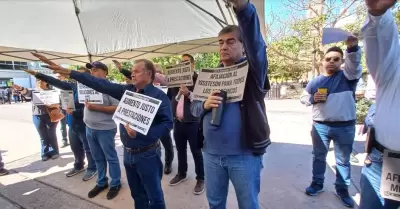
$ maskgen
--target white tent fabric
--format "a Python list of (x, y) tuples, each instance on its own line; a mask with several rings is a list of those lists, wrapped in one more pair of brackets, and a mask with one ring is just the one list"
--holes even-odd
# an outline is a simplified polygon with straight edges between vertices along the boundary
[[(121, 61), (162, 56), (218, 51), (218, 46), (216, 37), (221, 28), (228, 24), (236, 24), (236, 19), (231, 8), (228, 8), (223, 0), (50, 0), (46, 1), (40, 0), (27, 0), (21, 1), (1, 0), (0, 25), (4, 26), (0, 34), (0, 60), (17, 61), (38, 61), (29, 52), (38, 51), (57, 63), (64, 64), (81, 64), (91, 61), (100, 61), (109, 63), (114, 59)], [(256, 6), (263, 32), (264, 30), (264, 0), (253, 0), (252, 3)]]

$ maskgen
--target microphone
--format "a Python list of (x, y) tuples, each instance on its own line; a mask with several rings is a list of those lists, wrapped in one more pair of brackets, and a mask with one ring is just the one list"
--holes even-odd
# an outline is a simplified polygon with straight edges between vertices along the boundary
[(223, 97), (222, 98), (221, 104), (216, 108), (212, 108), (212, 116), (211, 121), (210, 123), (215, 126), (220, 126), (221, 120), (223, 114), (224, 108), (227, 98), (227, 92), (222, 90), (221, 89), (220, 93), (216, 94), (215, 96)]

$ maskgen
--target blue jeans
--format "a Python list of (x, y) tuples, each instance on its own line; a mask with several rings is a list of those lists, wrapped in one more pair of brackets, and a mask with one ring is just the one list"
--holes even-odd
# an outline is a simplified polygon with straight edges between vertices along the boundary
[(256, 156), (251, 154), (247, 155), (230, 155), (232, 156), (215, 155), (203, 152), (205, 176), (205, 181), (206, 193), (210, 209), (225, 209), (227, 200), (229, 180), (231, 180), (236, 192), (237, 201), (240, 209), (259, 209), (258, 196), (260, 189), (260, 174), (263, 167), (262, 156)]
[(41, 157), (51, 157), (54, 155), (58, 155), (59, 153), (58, 143), (57, 141), (56, 130), (57, 122), (51, 122), (49, 115), (45, 114), (47, 115), (33, 115), (33, 122), (35, 126), (40, 137), (41, 143)]
[(73, 126), (69, 128), (69, 133), (71, 148), (75, 158), (74, 168), (76, 169), (80, 169), (84, 167), (85, 162), (84, 164), (85, 155), (86, 153), (87, 163), (88, 161), (87, 171), (94, 172), (96, 171), (96, 165), (92, 156), (88, 142), (86, 135), (86, 131), (85, 128), (78, 127), (74, 126)]
[(107, 161), (109, 165), (109, 172), (111, 178), (110, 187), (120, 186), (121, 173), (119, 161), (117, 153), (115, 147), (115, 141), (116, 129), (108, 130), (96, 130), (86, 127), (86, 135), (90, 148), (91, 152), (97, 168), (98, 173), (97, 186), (102, 187), (108, 184), (108, 179), (106, 175), (107, 167)]
[(311, 134), (312, 135), (313, 149), (313, 172), (312, 170), (313, 177), (313, 181), (319, 184), (323, 184), (325, 179), (324, 175), (326, 170), (326, 158), (329, 148), (330, 141), (333, 140), (334, 144), (334, 148), (336, 163), (336, 181), (335, 183), (336, 189), (347, 189), (351, 182), (350, 176), (351, 172), (350, 171), (351, 167), (350, 162), (350, 153), (351, 155), (355, 134), (355, 126), (331, 126), (323, 124), (314, 123)]
[(124, 164), (126, 171), (127, 178), (131, 193), (131, 195), (134, 200), (134, 204), (135, 208), (146, 209), (166, 209), (163, 192), (161, 184), (161, 180), (163, 175), (163, 167), (161, 159), (161, 151), (160, 147), (158, 147), (142, 153), (134, 154), (128, 153), (125, 149), (124, 154)]
[(383, 156), (381, 152), (375, 149), (373, 149), (371, 153), (368, 155), (368, 159), (372, 162), (370, 165), (365, 165), (362, 170), (361, 178), (360, 182), (361, 190), (361, 196), (359, 209), (396, 209), (400, 206), (400, 202), (388, 199), (384, 199), (380, 194), (380, 188), (382, 168)]

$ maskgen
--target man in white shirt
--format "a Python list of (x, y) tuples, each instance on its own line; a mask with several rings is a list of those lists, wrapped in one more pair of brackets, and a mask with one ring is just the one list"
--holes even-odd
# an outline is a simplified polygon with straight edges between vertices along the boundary
[[(388, 165), (389, 161), (383, 162), (383, 153), (389, 151), (400, 151), (400, 92), (399, 88), (400, 84), (400, 61), (399, 57), (400, 53), (399, 34), (393, 15), (390, 8), (398, 1), (395, 0), (365, 0), (368, 10), (368, 16), (366, 24), (362, 29), (367, 66), (376, 85), (376, 110), (374, 123), (375, 129), (375, 134), (371, 134), (376, 140), (371, 141), (371, 149), (366, 160), (366, 164), (362, 171), (361, 182), (361, 192), (360, 209), (397, 209), (400, 205), (400, 201), (393, 200), (399, 197), (392, 196), (387, 199), (382, 197), (380, 190), (383, 185), (380, 180), (386, 180), (387, 176), (381, 178), (383, 167)], [(399, 166), (392, 166), (393, 173), (400, 173)], [(398, 195), (399, 190), (390, 192), (384, 194), (392, 193)], [(398, 187), (398, 179), (392, 183)]]

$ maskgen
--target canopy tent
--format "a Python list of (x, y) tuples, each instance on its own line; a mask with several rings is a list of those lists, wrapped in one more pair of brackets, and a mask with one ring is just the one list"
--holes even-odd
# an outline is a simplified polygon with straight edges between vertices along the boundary
[[(107, 0), (59, 0), (46, 1), (40, 0), (18, 1), (5, 0), (0, 2), (1, 11), (0, 16), (0, 23), (3, 27), (0, 37), (0, 60), (11, 61), (39, 61), (29, 53), (35, 51), (43, 54), (54, 62), (61, 64), (81, 64), (93, 61), (101, 61), (109, 64), (113, 59), (121, 61), (153, 57), (218, 51), (218, 43), (216, 37), (221, 28), (228, 24), (236, 24), (236, 18), (231, 7), (227, 6), (224, 0)], [(251, 2), (256, 6), (261, 23), (262, 31), (265, 31), (264, 24), (264, 0), (255, 0)]]

